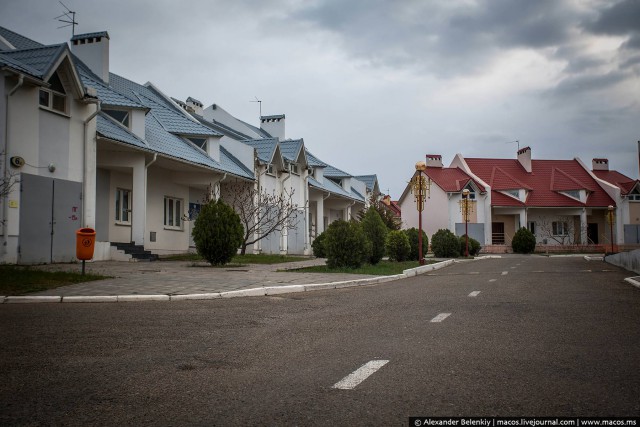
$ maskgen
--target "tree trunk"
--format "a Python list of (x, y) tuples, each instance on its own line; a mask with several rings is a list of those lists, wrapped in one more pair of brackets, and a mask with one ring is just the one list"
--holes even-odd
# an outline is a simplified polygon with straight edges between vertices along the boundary
[(244, 256), (246, 252), (247, 245), (243, 244), (241, 248), (241, 252), (240, 255)]

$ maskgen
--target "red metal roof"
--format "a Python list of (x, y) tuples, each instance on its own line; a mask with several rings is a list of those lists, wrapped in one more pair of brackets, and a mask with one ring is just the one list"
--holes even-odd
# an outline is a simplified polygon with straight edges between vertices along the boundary
[(599, 178), (607, 182), (620, 188), (623, 195), (625, 195), (632, 191), (635, 186), (639, 181), (638, 180), (634, 180), (623, 174), (617, 171), (599, 170), (594, 170), (593, 173)]
[(483, 186), (471, 178), (468, 174), (458, 167), (454, 168), (436, 167), (428, 167), (423, 171), (432, 181), (446, 192), (460, 192), (467, 186), (470, 181), (473, 181), (479, 191), (484, 193), (486, 191)]
[[(532, 160), (532, 173), (527, 172), (517, 160), (502, 159), (469, 158), (465, 160), (473, 173), (492, 187), (492, 206), (560, 207), (606, 207), (615, 203), (582, 166), (575, 160)], [(499, 190), (514, 190), (522, 189), (529, 190), (525, 203), (504, 194)], [(566, 191), (586, 189), (588, 196), (585, 204), (560, 192)]]

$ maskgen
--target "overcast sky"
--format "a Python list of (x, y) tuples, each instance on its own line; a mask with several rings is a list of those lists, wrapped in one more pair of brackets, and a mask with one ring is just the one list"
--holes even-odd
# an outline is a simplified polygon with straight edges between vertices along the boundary
[[(516, 158), (517, 144), (531, 147), (533, 159), (570, 159), (578, 156), (590, 166), (592, 157), (608, 157), (611, 167), (637, 179), (640, 125), (640, 0), (443, 0), (439, 1), (327, 0), (323, 1), (277, 0), (248, 1), (232, 0), (160, 0), (128, 1), (63, 0), (79, 21), (75, 34), (106, 30), (110, 35), (110, 71), (142, 84), (150, 80), (168, 95), (184, 100), (191, 95), (208, 106), (215, 102), (234, 115), (257, 126), (259, 112), (255, 97), (262, 100), (262, 114), (286, 114), (286, 137), (303, 138), (308, 149), (323, 160), (354, 175), (377, 173), (382, 190), (398, 199), (417, 162), (427, 154), (441, 154), (447, 166), (458, 152), (467, 157)], [(53, 19), (65, 10), (57, 0), (0, 0), (0, 25), (47, 45), (69, 40), (72, 32)]]

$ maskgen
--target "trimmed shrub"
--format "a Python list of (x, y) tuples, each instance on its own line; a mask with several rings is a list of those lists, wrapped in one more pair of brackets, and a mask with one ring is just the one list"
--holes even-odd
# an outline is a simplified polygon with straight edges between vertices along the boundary
[(393, 230), (388, 233), (386, 240), (386, 249), (390, 260), (399, 262), (407, 260), (410, 254), (411, 250), (409, 239), (404, 231), (397, 230)]
[[(468, 244), (469, 246), (469, 256), (475, 256), (479, 254), (481, 247), (480, 243), (476, 240), (470, 237), (469, 238)], [(466, 242), (465, 235), (461, 235), (460, 238), (460, 255), (463, 256), (465, 255)]]
[(459, 240), (449, 229), (440, 229), (431, 237), (431, 244), (432, 250), (435, 256), (441, 258), (460, 257), (460, 245)]
[(360, 223), (367, 239), (368, 239), (371, 244), (371, 252), (367, 262), (373, 265), (377, 264), (385, 254), (385, 241), (388, 230), (379, 214), (375, 209), (369, 208)]
[(311, 246), (312, 246), (313, 254), (315, 257), (322, 258), (326, 258), (326, 251), (324, 246), (325, 244), (326, 233), (324, 232), (323, 232), (317, 236), (316, 237), (313, 242)]
[[(419, 238), (418, 240), (419, 230), (416, 228), (405, 229), (404, 231), (407, 236), (409, 240), (410, 246), (410, 251), (409, 260), (414, 260), (419, 261), (419, 249), (418, 251)], [(426, 234), (423, 229), (422, 234), (422, 252), (424, 258), (428, 251), (428, 238)]]
[(514, 252), (519, 253), (532, 253), (535, 249), (536, 243), (536, 239), (534, 235), (531, 231), (526, 228), (522, 227), (515, 234), (512, 240), (512, 247)]
[(236, 253), (243, 241), (243, 228), (239, 216), (231, 207), (220, 200), (212, 200), (201, 208), (199, 215), (196, 219), (192, 233), (198, 254), (206, 260), (212, 265), (222, 265), (228, 263)]
[(326, 236), (324, 239), (324, 247), (329, 268), (345, 267), (358, 268), (369, 258), (371, 250), (371, 244), (367, 239), (360, 223), (353, 221), (348, 222), (343, 220), (337, 220), (330, 224), (326, 232)]

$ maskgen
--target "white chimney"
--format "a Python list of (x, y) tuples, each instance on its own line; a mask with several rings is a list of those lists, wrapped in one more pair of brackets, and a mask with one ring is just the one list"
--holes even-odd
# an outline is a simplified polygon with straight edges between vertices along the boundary
[(426, 157), (426, 166), (429, 167), (433, 167), (442, 168), (443, 166), (442, 160), (442, 156), (440, 155), (427, 154)]
[(533, 172), (532, 171), (531, 148), (527, 146), (517, 151), (518, 158), (517, 156), (519, 162), (525, 170), (529, 173)]
[(268, 133), (273, 137), (275, 137), (281, 140), (285, 140), (285, 116), (283, 113), (282, 115), (262, 116), (260, 118), (261, 123), (260, 128)]
[(107, 31), (76, 35), (71, 40), (71, 50), (77, 56), (98, 76), (105, 82), (109, 83), (109, 36)]
[(592, 161), (592, 170), (602, 170), (607, 171), (609, 170), (608, 159), (604, 158), (594, 158)]
[(198, 100), (191, 97), (188, 97), (186, 101), (187, 106), (191, 107), (192, 108), (194, 113), (200, 116), (203, 116), (203, 103)]

